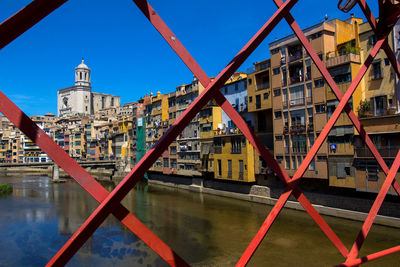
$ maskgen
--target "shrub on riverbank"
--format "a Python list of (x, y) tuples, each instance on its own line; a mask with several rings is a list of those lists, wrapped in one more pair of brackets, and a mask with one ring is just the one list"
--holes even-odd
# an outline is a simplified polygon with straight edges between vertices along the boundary
[(12, 193), (13, 191), (13, 187), (9, 184), (0, 184), (0, 195), (7, 195)]

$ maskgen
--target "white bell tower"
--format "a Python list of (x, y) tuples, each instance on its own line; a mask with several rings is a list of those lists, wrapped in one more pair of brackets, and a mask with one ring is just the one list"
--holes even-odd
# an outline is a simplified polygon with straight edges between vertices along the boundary
[(83, 58), (81, 64), (76, 67), (75, 70), (75, 85), (78, 86), (90, 86), (90, 78), (91, 72), (87, 65), (84, 63), (84, 59)]

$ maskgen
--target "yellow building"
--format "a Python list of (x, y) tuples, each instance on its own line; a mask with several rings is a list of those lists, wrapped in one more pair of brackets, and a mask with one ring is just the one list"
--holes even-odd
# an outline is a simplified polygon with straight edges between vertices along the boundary
[(214, 156), (215, 150), (213, 146), (215, 133), (217, 132), (219, 127), (222, 128), (222, 110), (213, 100), (203, 108), (200, 113), (199, 123), (200, 125), (200, 138), (201, 146), (200, 151), (201, 165), (201, 169), (204, 175), (212, 173), (215, 171)]
[[(398, 96), (396, 92), (396, 84), (395, 73), (385, 53), (381, 50), (376, 57), (364, 76), (362, 82), (363, 89), (359, 107), (357, 108), (359, 118), (366, 131), (389, 167), (390, 167), (400, 147), (400, 118), (398, 102)], [(354, 139), (355, 151), (354, 164), (356, 168), (356, 179), (353, 186), (359, 191), (374, 192), (378, 192), (382, 185), (386, 177), (374, 158), (357, 133)], [(361, 61), (365, 60), (377, 41), (377, 39), (367, 22), (360, 25)], [(388, 37), (390, 47), (393, 49), (393, 32)], [(389, 193), (395, 193), (391, 187)], [(398, 174), (396, 179), (400, 181)]]
[[(232, 180), (243, 182), (255, 182), (255, 164), (258, 163), (258, 156), (253, 147), (243, 135), (225, 112), (221, 111), (221, 123), (217, 125), (217, 129), (213, 131), (214, 135), (213, 144), (213, 163), (214, 179)], [(248, 111), (247, 78), (247, 74), (243, 73), (235, 73), (220, 90), (228, 100), (240, 114), (250, 127), (254, 127), (254, 114)], [(215, 115), (219, 115), (219, 109), (214, 109)], [(219, 122), (219, 117), (215, 117), (215, 122)], [(204, 133), (204, 137), (209, 136), (209, 133)], [(207, 120), (207, 115), (201, 121)], [(203, 110), (202, 112), (208, 112)]]

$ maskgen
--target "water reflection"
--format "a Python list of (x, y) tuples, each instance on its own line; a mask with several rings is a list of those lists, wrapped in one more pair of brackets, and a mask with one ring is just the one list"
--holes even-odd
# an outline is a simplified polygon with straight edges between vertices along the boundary
[[(192, 265), (232, 266), (237, 261), (271, 208), (264, 205), (226, 198), (187, 192), (169, 188), (140, 184), (123, 200), (123, 204), (163, 240)], [(98, 206), (97, 202), (77, 184), (71, 181), (64, 184), (54, 184), (46, 177), (21, 177), (0, 177), (0, 183), (11, 183), (14, 187), (13, 195), (0, 199), (0, 266), (34, 266), (45, 265), (48, 261)], [(285, 209), (281, 214), (249, 265), (264, 266), (268, 263), (275, 263), (274, 266), (318, 266), (341, 262), (341, 256), (305, 213)], [(111, 265), (128, 266), (136, 265), (149, 266), (167, 266), (160, 258), (111, 215), (71, 261), (69, 266), (107, 266)], [(374, 226), (362, 250), (362, 255), (399, 244), (400, 239), (400, 230)], [(326, 217), (327, 221), (349, 247), (360, 229), (361, 223)], [(374, 263), (370, 266), (395, 266), (399, 261), (398, 254)], [(110, 192), (113, 188), (114, 184), (103, 184)]]

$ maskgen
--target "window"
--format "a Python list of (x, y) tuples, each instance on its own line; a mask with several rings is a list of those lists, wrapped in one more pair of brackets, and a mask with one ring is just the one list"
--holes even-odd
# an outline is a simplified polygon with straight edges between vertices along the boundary
[(280, 74), (280, 68), (278, 67), (279, 68), (274, 68), (273, 71), (273, 75), (277, 75)]
[(309, 169), (310, 170), (315, 170), (315, 158), (313, 158), (310, 164)]
[(307, 152), (306, 143), (306, 136), (304, 135), (293, 135), (292, 138), (292, 149), (294, 153), (305, 153)]
[(249, 96), (249, 102), (252, 103), (252, 96)]
[(292, 156), (292, 169), (297, 169), (296, 164), (296, 157), (294, 156)]
[(315, 105), (315, 112), (318, 113), (324, 113), (326, 112), (326, 108), (325, 104), (321, 104), (319, 105)]
[(322, 61), (323, 59), (323, 55), (322, 54), (318, 54), (318, 56)]
[(281, 164), (283, 159), (283, 156), (276, 156), (276, 159), (279, 164)]
[(290, 157), (289, 156), (285, 156), (285, 169), (290, 169)]
[(228, 178), (232, 178), (232, 160), (228, 160), (228, 172), (227, 176)]
[(276, 137), (275, 135), (275, 140), (278, 141), (282, 141), (282, 136), (281, 135), (277, 135)]
[(114, 98), (111, 98), (111, 106), (114, 106)]
[(325, 156), (317, 156), (317, 161), (327, 161), (327, 157)]
[(390, 62), (388, 58), (385, 58), (384, 61), (384, 65), (386, 66), (390, 65)]
[(368, 181), (378, 181), (379, 171), (378, 167), (374, 164), (370, 164), (372, 165), (367, 165), (366, 170), (366, 174)]
[(312, 35), (311, 36), (311, 40), (317, 39), (318, 38), (322, 36), (322, 32), (318, 32)]
[(279, 52), (279, 48), (276, 48), (271, 50), (271, 54), (277, 54)]
[(372, 64), (373, 68), (373, 74), (372, 72), (373, 79), (378, 79), (382, 78), (381, 63), (380, 61)]
[(239, 87), (238, 88), (238, 83), (236, 83), (235, 86), (235, 91), (238, 91)]
[(218, 160), (218, 176), (222, 176), (222, 165), (221, 160)]
[(234, 154), (240, 154), (241, 152), (241, 137), (231, 137), (231, 153)]
[(268, 93), (264, 93), (263, 96), (264, 101), (265, 100), (268, 99), (269, 94)]
[(228, 87), (225, 87), (224, 90), (225, 94), (229, 93), (228, 92)]
[(169, 167), (169, 165), (168, 158), (163, 158), (163, 166), (165, 167)]
[(339, 83), (350, 82), (351, 80), (351, 70), (350, 65), (345, 65), (345, 66), (338, 68), (330, 70), (329, 71), (329, 72), (333, 78), (336, 83), (341, 84)]
[(248, 84), (251, 85), (252, 83), (252, 79), (248, 79)]
[(282, 117), (282, 112), (280, 111), (276, 111), (275, 114), (275, 119), (281, 119)]
[(315, 89), (316, 88), (324, 86), (324, 81), (321, 77), (321, 79), (314, 80)]
[(370, 46), (374, 46), (377, 42), (377, 38), (375, 34), (374, 34), (370, 36), (369, 39), (368, 43)]
[(279, 89), (274, 89), (274, 96), (280, 96), (281, 94), (281, 90)]
[(256, 109), (262, 108), (261, 107), (261, 95), (256, 95)]

